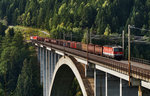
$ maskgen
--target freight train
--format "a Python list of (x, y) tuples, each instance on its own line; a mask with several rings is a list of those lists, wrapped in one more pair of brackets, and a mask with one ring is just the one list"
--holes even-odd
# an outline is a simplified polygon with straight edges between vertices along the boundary
[(103, 46), (91, 44), (86, 44), (79, 42), (72, 41), (62, 40), (55, 39), (49, 38), (45, 38), (37, 36), (30, 36), (30, 40), (35, 40), (45, 42), (54, 44), (62, 46), (71, 48), (84, 51), (86, 52), (88, 51), (89, 53), (103, 56), (110, 58), (117, 59), (117, 60), (121, 60), (123, 57), (123, 51), (121, 46), (111, 45), (107, 45)]

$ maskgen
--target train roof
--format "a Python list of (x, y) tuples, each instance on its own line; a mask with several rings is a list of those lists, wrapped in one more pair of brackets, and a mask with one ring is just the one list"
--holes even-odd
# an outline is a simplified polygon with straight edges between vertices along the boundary
[(104, 45), (104, 47), (108, 47), (117, 48), (123, 48), (121, 46), (117, 45)]

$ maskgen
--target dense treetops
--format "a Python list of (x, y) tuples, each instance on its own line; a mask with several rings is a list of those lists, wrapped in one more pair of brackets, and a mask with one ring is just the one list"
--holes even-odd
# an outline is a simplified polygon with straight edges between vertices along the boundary
[[(110, 34), (117, 33), (122, 33), (122, 30), (125, 30), (125, 34), (127, 31), (128, 24), (133, 25), (137, 27), (146, 29), (150, 29), (150, 1), (148, 0), (1, 0), (0, 3), (0, 18), (2, 19), (3, 23), (7, 24), (7, 23), (3, 21), (8, 21), (9, 26), (10, 25), (19, 25), (36, 27), (46, 29), (50, 31), (51, 32), (51, 36), (52, 38), (63, 39), (64, 37), (64, 32), (66, 35), (67, 33), (65, 40), (66, 39), (70, 39), (70, 35), (67, 34), (69, 34), (73, 34), (73, 40), (77, 41), (81, 41), (85, 42), (86, 40), (86, 33), (88, 29), (89, 29), (91, 33), (101, 35), (109, 36)], [(139, 35), (145, 35), (150, 37), (150, 31), (141, 31), (132, 29), (130, 34)], [(111, 42), (107, 43), (107, 42), (109, 38), (105, 38), (105, 40), (101, 42), (100, 41), (93, 40), (94, 44), (96, 42), (100, 42), (99, 44), (108, 44)], [(140, 57), (144, 57), (144, 56), (140, 56)], [(147, 58), (149, 56), (145, 56)], [(139, 49), (141, 48), (136, 48)]]
[[(28, 26), (33, 26), (42, 28), (50, 30), (52, 32), (59, 32), (59, 28), (58, 28), (61, 24), (63, 31), (61, 32), (71, 32), (75, 33), (73, 29), (76, 28), (81, 28), (82, 30), (88, 27), (88, 28), (92, 28), (94, 29), (92, 30), (98, 34), (103, 34), (107, 35), (106, 29), (107, 30), (111, 30), (111, 33), (121, 33), (124, 29), (126, 32), (127, 28), (128, 23), (129, 24), (137, 26), (137, 27), (150, 29), (150, 1), (148, 0), (1, 0), (0, 3), (0, 18), (5, 19), (7, 20), (9, 24), (18, 24)], [(149, 35), (149, 33), (144, 31), (144, 32), (134, 30), (133, 34), (138, 35)], [(57, 34), (56, 33), (52, 33), (55, 35), (51, 37), (63, 38), (61, 36), (61, 35), (54, 36)], [(82, 35), (83, 33), (85, 31), (82, 31)]]
[(25, 43), (22, 35), (21, 32), (14, 32), (14, 29), (12, 28), (8, 28), (8, 29), (3, 31), (1, 29), (5, 29), (7, 27), (4, 25), (0, 25), (1, 28), (0, 30), (0, 96), (40, 96), (41, 94), (40, 86), (39, 81), (40, 77), (39, 76), (39, 66), (36, 57), (36, 53), (33, 49), (33, 48), (28, 45), (30, 44)]
[[(39, 78), (36, 72), (35, 65), (31, 65), (36, 61), (34, 57), (32, 59), (29, 55), (33, 53), (29, 48), (29, 46), (23, 42), (23, 35), (19, 32), (15, 33), (14, 29), (10, 28), (5, 32), (8, 27), (4, 25), (19, 25), (36, 27), (49, 30), (51, 33), (51, 37), (61, 39), (64, 37), (64, 32), (67, 36), (67, 34), (73, 34), (75, 41), (81, 41), (86, 42), (86, 32), (89, 31), (95, 34), (108, 36), (113, 33), (121, 33), (123, 29), (127, 34), (127, 28), (128, 24), (133, 25), (140, 28), (146, 29), (150, 29), (150, 0), (0, 0), (0, 60), (0, 96), (40, 96), (40, 91), (33, 91), (36, 90), (40, 90), (39, 87), (38, 82), (33, 82), (39, 79)], [(150, 51), (148, 50), (150, 47), (149, 45), (136, 45), (132, 44), (131, 51), (132, 56), (135, 57), (145, 58), (150, 60)], [(133, 35), (145, 35), (150, 37), (150, 31), (131, 30)], [(102, 44), (108, 44), (108, 37), (104, 38), (103, 36), (102, 40), (92, 41)], [(82, 93), (78, 92), (79, 96)], [(125, 51), (127, 54), (127, 47)], [(69, 37), (66, 36), (67, 40)], [(146, 51), (142, 51), (146, 49)]]

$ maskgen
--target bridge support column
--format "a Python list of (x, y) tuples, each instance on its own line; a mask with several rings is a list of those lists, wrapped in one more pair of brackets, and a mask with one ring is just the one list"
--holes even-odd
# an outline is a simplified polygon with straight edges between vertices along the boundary
[(46, 96), (46, 49), (43, 49), (43, 65), (44, 65), (43, 70), (44, 74), (43, 72), (43, 96)]
[(50, 77), (49, 78), (50, 83), (49, 86), (51, 84), (52, 76), (52, 62), (51, 57), (52, 59), (51, 55), (52, 57), (51, 52), (50, 50), (49, 53), (49, 68), (50, 66), (49, 71), (50, 75), (49, 73)]
[(45, 96), (47, 96), (47, 50), (45, 48)]
[(43, 85), (43, 66), (44, 68), (43, 59), (43, 50), (44, 49), (40, 48), (40, 77), (41, 85)]
[[(139, 96), (141, 95), (138, 95), (138, 86), (128, 86), (128, 81), (126, 81), (114, 76), (107, 73), (105, 73), (105, 95), (104, 96)], [(100, 93), (101, 91), (100, 92), (96, 92), (96, 94), (100, 94), (101, 95), (94, 95), (97, 96), (103, 96), (101, 93)], [(97, 85), (97, 89), (98, 88), (99, 85)], [(97, 80), (97, 82), (101, 82), (99, 81)], [(101, 89), (100, 88), (98, 89), (97, 90)]]
[(95, 87), (95, 91), (94, 94), (95, 92), (94, 96), (105, 96), (105, 73), (101, 71), (95, 69), (94, 74), (94, 83), (95, 85), (94, 89)]
[(90, 77), (93, 78), (94, 77), (94, 73), (95, 65), (94, 64), (90, 64), (90, 62), (88, 66), (87, 64), (85, 67), (85, 75), (86, 77)]
[(107, 92), (108, 96), (120, 96), (120, 78), (118, 78), (112, 75), (108, 74), (107, 75), (107, 83), (108, 81), (107, 88), (108, 86), (107, 90), (108, 94)]
[(50, 82), (48, 78), (49, 78), (49, 65), (48, 67), (49, 63), (49, 56), (48, 58), (49, 54), (48, 55), (49, 51), (45, 49), (46, 51), (46, 58), (45, 56), (46, 60), (46, 96), (48, 96), (49, 88), (49, 82)]
[(108, 75), (109, 74), (105, 73), (105, 96), (108, 96)]
[(42, 55), (42, 50), (39, 46), (38, 48), (38, 61), (40, 65), (40, 83), (42, 86), (42, 65), (41, 61)]
[(56, 56), (55, 61), (56, 61), (55, 66), (57, 64), (58, 60), (58, 54), (56, 53), (55, 52)]
[(47, 96), (49, 95), (50, 82), (50, 58), (49, 60), (50, 56), (50, 51), (48, 51), (47, 54)]
[(122, 96), (122, 79), (120, 77), (120, 96)]
[(54, 65), (56, 65), (58, 61), (61, 57), (61, 55), (60, 55), (56, 53), (55, 52), (56, 56), (56, 64)]
[(55, 66), (57, 62), (57, 55), (54, 51), (54, 68), (55, 70)]
[(53, 73), (55, 68), (56, 60), (56, 54), (53, 49), (51, 52), (51, 77)]
[(128, 81), (122, 80), (122, 96), (138, 96), (138, 87), (136, 86), (128, 86)]
[(40, 53), (41, 50), (39, 46), (38, 48), (38, 61), (40, 64), (40, 55), (41, 51)]
[(51, 76), (52, 78), (53, 70), (53, 52), (51, 50)]

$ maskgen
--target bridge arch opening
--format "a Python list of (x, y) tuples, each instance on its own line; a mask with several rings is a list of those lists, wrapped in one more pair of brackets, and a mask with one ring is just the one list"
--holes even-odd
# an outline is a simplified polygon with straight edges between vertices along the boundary
[(69, 91), (71, 88), (72, 83), (75, 78), (76, 78), (80, 87), (82, 94), (82, 96), (87, 96), (86, 88), (85, 87), (80, 73), (77, 67), (77, 64), (75, 63), (79, 63), (75, 61), (75, 59), (65, 56), (65, 59), (64, 57), (60, 58), (57, 64), (56, 64), (52, 79), (52, 80), (49, 92), (49, 96), (69, 96)]
[[(72, 84), (75, 78), (75, 76), (71, 69), (68, 67), (70, 66), (68, 66), (64, 64), (64, 65), (61, 66), (57, 72), (56, 77), (55, 75), (55, 79), (53, 85), (51, 96), (71, 96), (70, 93), (71, 95), (70, 91), (71, 93), (72, 88)], [(72, 94), (72, 95), (73, 96), (74, 96), (73, 93)], [(74, 91), (76, 91), (75, 89)]]

